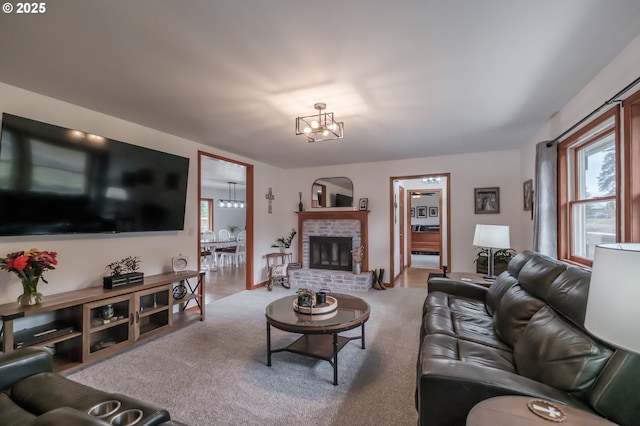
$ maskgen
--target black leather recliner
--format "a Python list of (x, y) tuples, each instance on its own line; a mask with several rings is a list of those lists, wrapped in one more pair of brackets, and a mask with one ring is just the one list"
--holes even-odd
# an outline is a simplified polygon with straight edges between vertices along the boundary
[[(34, 347), (28, 347), (0, 356), (0, 424), (6, 426), (91, 425), (108, 425), (117, 416), (127, 410), (142, 410), (142, 417), (135, 425), (150, 426), (158, 425), (167, 426), (181, 424), (171, 420), (167, 411), (122, 394), (110, 394), (70, 380), (52, 371), (53, 364), (51, 355), (45, 349)], [(114, 400), (120, 402), (120, 407), (116, 412), (101, 418), (89, 415), (89, 410), (101, 402)]]

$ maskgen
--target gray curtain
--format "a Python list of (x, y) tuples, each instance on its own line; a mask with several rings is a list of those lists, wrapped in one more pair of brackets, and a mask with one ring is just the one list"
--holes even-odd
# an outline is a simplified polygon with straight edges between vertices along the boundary
[(557, 258), (557, 216), (558, 212), (557, 205), (557, 144), (554, 143), (549, 145), (549, 141), (541, 142), (536, 145), (534, 200), (534, 222), (533, 249), (542, 254), (555, 258)]

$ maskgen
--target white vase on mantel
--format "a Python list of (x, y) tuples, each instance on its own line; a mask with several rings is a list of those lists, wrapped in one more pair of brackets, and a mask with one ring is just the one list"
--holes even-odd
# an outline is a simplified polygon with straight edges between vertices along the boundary
[(362, 271), (362, 262), (354, 262), (353, 269), (353, 273), (357, 275), (360, 275)]

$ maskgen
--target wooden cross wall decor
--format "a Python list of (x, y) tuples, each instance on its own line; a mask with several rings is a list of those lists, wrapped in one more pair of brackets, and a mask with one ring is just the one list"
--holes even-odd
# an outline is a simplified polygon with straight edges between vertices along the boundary
[(271, 214), (272, 212), (272, 202), (275, 198), (275, 197), (272, 192), (272, 188), (270, 187), (269, 186), (267, 194), (265, 194), (265, 197), (268, 201), (268, 213)]

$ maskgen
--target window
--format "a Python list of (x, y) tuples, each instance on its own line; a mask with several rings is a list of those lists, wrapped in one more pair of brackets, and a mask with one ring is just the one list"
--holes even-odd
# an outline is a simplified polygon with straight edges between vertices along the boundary
[(200, 220), (201, 224), (200, 229), (201, 232), (209, 231), (213, 231), (213, 216), (214, 212), (213, 207), (213, 199), (202, 198), (200, 201)]
[(559, 149), (559, 254), (561, 258), (591, 267), (595, 246), (599, 244), (620, 241), (619, 208), (620, 193), (619, 182), (620, 148), (619, 141), (619, 108), (614, 108), (560, 144)]

